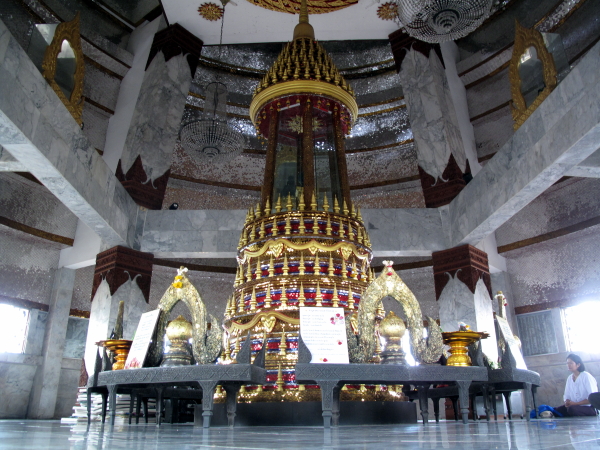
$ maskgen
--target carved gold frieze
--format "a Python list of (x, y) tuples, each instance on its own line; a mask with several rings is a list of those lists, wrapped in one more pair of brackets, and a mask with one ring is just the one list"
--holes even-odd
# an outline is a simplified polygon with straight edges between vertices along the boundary
[[(538, 31), (525, 28), (516, 21), (515, 41), (512, 57), (509, 68), (509, 77), (511, 86), (512, 104), (511, 109), (514, 122), (514, 129), (517, 130), (550, 94), (557, 85), (557, 74), (553, 58), (547, 49), (542, 36)], [(523, 81), (519, 73), (519, 69), (523, 54), (531, 47), (535, 48), (537, 54), (537, 58), (541, 61), (543, 78), (545, 86), (532, 103), (528, 107), (526, 101), (521, 89)]]
[[(83, 93), (84, 71), (84, 57), (81, 45), (79, 26), (79, 11), (72, 21), (59, 24), (56, 29), (54, 36), (49, 46), (46, 48), (42, 65), (43, 75), (50, 85), (56, 94), (79, 125), (82, 125), (82, 115), (84, 100)], [(64, 40), (68, 42), (75, 56), (75, 71), (73, 75), (74, 84), (69, 99), (63, 92), (56, 80), (57, 66), (57, 61), (62, 49)]]
[(228, 333), (233, 333), (236, 331), (244, 331), (251, 330), (258, 325), (263, 327), (264, 331), (271, 332), (273, 329), (277, 320), (293, 325), (300, 325), (300, 319), (298, 318), (291, 317), (280, 312), (271, 310), (266, 310), (258, 313), (253, 316), (252, 320), (246, 323), (232, 321), (227, 329)]

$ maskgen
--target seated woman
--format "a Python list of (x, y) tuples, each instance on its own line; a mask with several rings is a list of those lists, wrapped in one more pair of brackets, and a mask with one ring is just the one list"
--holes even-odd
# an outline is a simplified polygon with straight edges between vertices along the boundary
[(598, 391), (596, 379), (592, 375), (585, 371), (585, 367), (580, 357), (574, 354), (570, 354), (567, 358), (567, 367), (571, 374), (567, 379), (564, 395), (565, 404), (554, 409), (564, 416), (596, 416), (596, 411), (590, 404), (588, 398), (591, 393)]

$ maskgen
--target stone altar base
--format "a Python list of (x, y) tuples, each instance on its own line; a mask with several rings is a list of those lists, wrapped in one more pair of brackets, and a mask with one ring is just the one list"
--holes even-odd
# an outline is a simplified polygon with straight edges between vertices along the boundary
[[(235, 421), (235, 426), (323, 426), (322, 405), (320, 401), (314, 402), (284, 402), (238, 403)], [(340, 403), (339, 425), (400, 424), (417, 424), (417, 405), (412, 402), (367, 402), (345, 401)], [(224, 403), (214, 404), (213, 415), (211, 422), (211, 426), (228, 426), (226, 407)], [(196, 405), (194, 426), (202, 426), (202, 405)]]

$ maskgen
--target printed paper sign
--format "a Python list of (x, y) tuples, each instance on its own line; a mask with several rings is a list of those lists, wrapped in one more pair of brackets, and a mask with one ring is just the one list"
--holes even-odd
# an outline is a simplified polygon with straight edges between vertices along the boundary
[(349, 363), (344, 312), (344, 308), (316, 307), (300, 307), (300, 324), (301, 336), (312, 355), (311, 363), (330, 363), (347, 364)]
[(142, 368), (156, 325), (161, 310), (157, 309), (143, 314), (142, 313), (128, 357), (125, 364), (125, 369), (133, 369)]
[(499, 327), (505, 341), (515, 360), (517, 365), (516, 369), (528, 369), (525, 362), (519, 345), (515, 339), (507, 320), (500, 316), (496, 316), (496, 319), (499, 325)]

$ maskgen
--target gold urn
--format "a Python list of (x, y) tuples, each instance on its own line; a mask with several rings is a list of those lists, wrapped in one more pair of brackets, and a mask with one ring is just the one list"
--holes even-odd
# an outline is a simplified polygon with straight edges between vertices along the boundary
[(133, 341), (132, 340), (116, 339), (110, 339), (101, 341), (96, 344), (104, 347), (114, 355), (115, 361), (112, 366), (112, 370), (120, 370), (124, 369), (126, 360)]
[(390, 311), (379, 325), (379, 334), (385, 341), (385, 347), (380, 356), (381, 358), (381, 364), (395, 364), (406, 365), (405, 352), (402, 350), (401, 341), (406, 331), (406, 327), (403, 320), (392, 311)]
[(453, 332), (443, 332), (442, 334), (443, 342), (450, 347), (449, 351), (451, 354), (447, 361), (447, 365), (452, 366), (461, 366), (463, 367), (472, 365), (471, 359), (468, 354), (468, 346), (480, 340), (488, 337), (490, 335), (484, 332), (466, 331), (455, 331)]
[(165, 352), (163, 355), (163, 360), (160, 366), (173, 366), (190, 365), (192, 360), (189, 341), (192, 337), (192, 324), (186, 320), (183, 316), (179, 315), (177, 318), (169, 322), (166, 329), (166, 335), (171, 343), (170, 347)]

